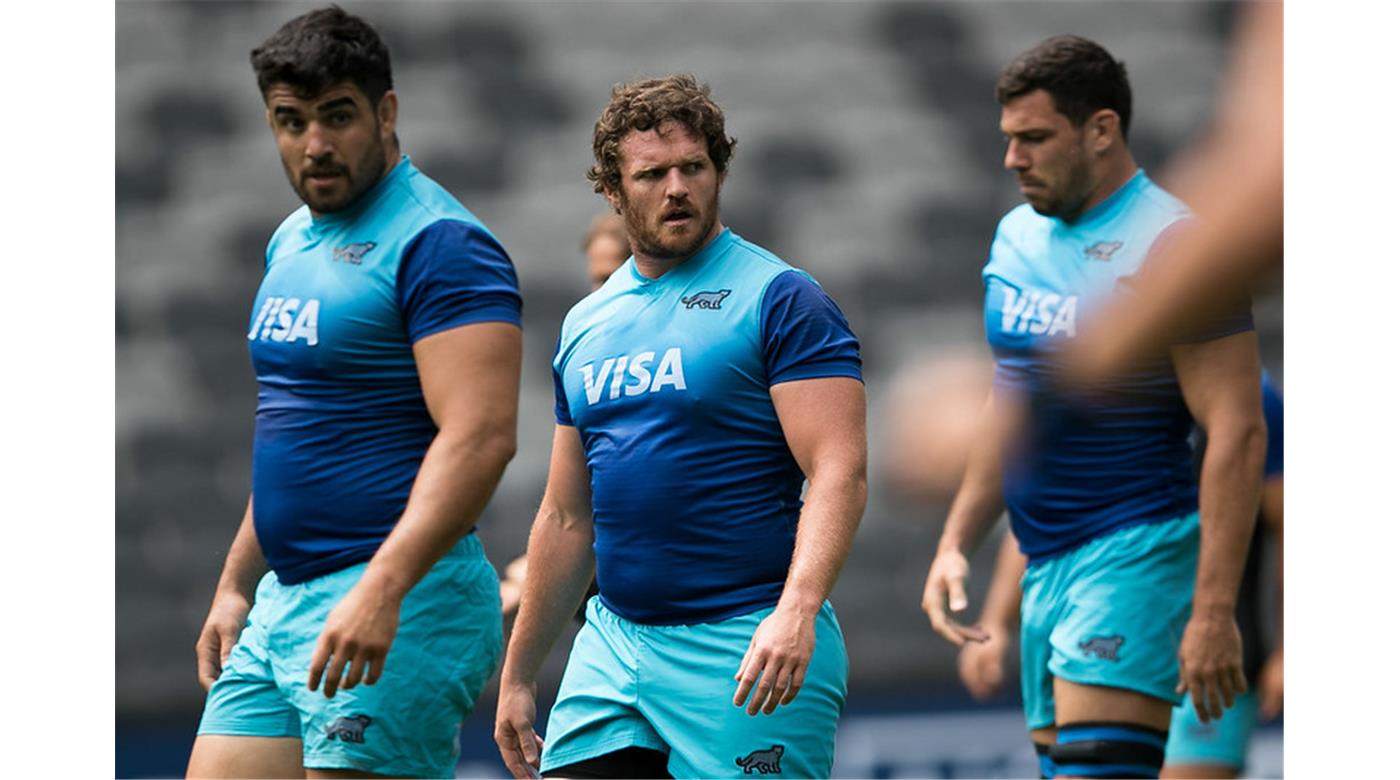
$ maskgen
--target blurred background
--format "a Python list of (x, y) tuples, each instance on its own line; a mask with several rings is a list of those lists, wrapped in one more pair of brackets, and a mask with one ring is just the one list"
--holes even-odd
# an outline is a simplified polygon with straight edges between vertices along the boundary
[[(1074, 32), (1097, 40), (1126, 63), (1136, 98), (1130, 146), (1149, 175), (1163, 175), (1170, 159), (1203, 133), (1211, 117), (1238, 8), (1229, 2), (1164, 2), (342, 3), (377, 26), (392, 52), (403, 150), (480, 217), (513, 255), (525, 300), (525, 358), (518, 451), (478, 529), (498, 571), (522, 550), (544, 482), (552, 421), (551, 353), (563, 314), (588, 289), (579, 242), (589, 221), (606, 207), (587, 182), (592, 125), (616, 82), (686, 70), (709, 83), (739, 144), (722, 200), (724, 224), (819, 278), (860, 335), (870, 398), (871, 492), (865, 519), (832, 600), (841, 617), (851, 658), (850, 698), (838, 741), (836, 775), (851, 777), (1034, 777), (1035, 762), (1024, 733), (1015, 678), (990, 704), (974, 704), (957, 682), (955, 650), (934, 636), (919, 606), (924, 579), (959, 463), (939, 450), (919, 451), (893, 436), (895, 408), (959, 409), (989, 366), (981, 331), (979, 275), (996, 222), (1020, 197), (1004, 170), (993, 81), (1008, 59), (1052, 33)], [(193, 645), (247, 496), (255, 386), (244, 337), (267, 238), (297, 202), (280, 167), (247, 57), (275, 28), (318, 3), (120, 2), (116, 5), (117, 389), (116, 769), (119, 777), (181, 775), (204, 697), (194, 675)], [(504, 773), (490, 736), (495, 687), (489, 686), (463, 733), (462, 777)], [(1254, 301), (1265, 365), (1282, 387), (1282, 291), (1273, 289)], [(1282, 731), (1273, 723), (1255, 737), (1250, 775), (1281, 777)], [(975, 560), (971, 597), (977, 610), (997, 545), (991, 538)], [(542, 706), (550, 701), (570, 642), (563, 638), (541, 677)], [(956, 439), (965, 417), (945, 414), (919, 423)], [(923, 478), (889, 466), (927, 463)]]

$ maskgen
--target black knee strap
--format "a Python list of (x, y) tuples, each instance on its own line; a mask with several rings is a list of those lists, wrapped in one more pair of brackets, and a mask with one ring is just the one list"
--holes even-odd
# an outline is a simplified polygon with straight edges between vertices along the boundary
[(1057, 726), (1056, 744), (1050, 748), (1049, 755), (1057, 774), (1084, 777), (1145, 778), (1158, 778), (1163, 763), (1167, 732), (1136, 724), (1117, 722), (1082, 722)]

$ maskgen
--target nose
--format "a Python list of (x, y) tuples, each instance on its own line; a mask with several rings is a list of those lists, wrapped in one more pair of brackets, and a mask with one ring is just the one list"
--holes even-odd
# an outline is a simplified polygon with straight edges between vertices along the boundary
[(673, 167), (667, 173), (665, 183), (665, 195), (668, 199), (677, 200), (684, 200), (688, 195), (688, 181), (678, 167)]
[(1004, 156), (1003, 165), (1008, 170), (1025, 170), (1029, 168), (1029, 160), (1021, 146), (1014, 138), (1007, 143), (1007, 148)]
[(305, 152), (308, 157), (314, 159), (325, 157), (334, 151), (328, 135), (324, 130), (319, 122), (312, 122), (307, 126)]

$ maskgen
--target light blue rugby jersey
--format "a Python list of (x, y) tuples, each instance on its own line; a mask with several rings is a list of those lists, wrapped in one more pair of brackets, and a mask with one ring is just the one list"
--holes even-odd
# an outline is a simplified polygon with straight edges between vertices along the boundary
[(810, 277), (726, 229), (692, 257), (654, 281), (640, 274), (631, 258), (601, 288), (572, 308), (564, 321), (554, 365), (557, 422), (578, 428), (591, 476), (598, 586), (601, 600), (611, 610), (634, 622), (661, 624), (709, 622), (771, 606), (779, 599), (793, 552), (803, 476), (786, 443), (769, 393), (772, 384), (819, 377), (861, 377), (858, 343), (840, 310)]
[(253, 453), (253, 502), (255, 530), (265, 559), (283, 584), (294, 584), (370, 559), (400, 517), (422, 460), (437, 431), (425, 404), (411, 347), (416, 340), (453, 327), (490, 320), (521, 324), (518, 285), (510, 258), (489, 231), (444, 189), (420, 172), (406, 158), (348, 210), (313, 218), (305, 206), (290, 215), (276, 231), (267, 247), (265, 275), (257, 295), (247, 336), (259, 386)]
[[(1078, 334), (1093, 308), (1139, 270), (1163, 234), (1191, 216), (1183, 203), (1152, 183), (1141, 169), (1117, 191), (1072, 223), (1038, 214), (1027, 204), (1011, 210), (999, 224), (984, 273), (985, 327), (996, 360), (995, 391), (1007, 409), (1022, 403), (1028, 413), (1027, 427), (1002, 455), (1003, 489), (1015, 536), (1033, 564), (1123, 527), (1173, 518), (1196, 510), (1197, 494), (1188, 439), (1193, 424), (1168, 354), (1161, 354), (1096, 387), (1092, 394), (1068, 392), (1052, 382), (1054, 354)], [(1206, 341), (1253, 328), (1248, 306), (1192, 335), (1189, 341)]]

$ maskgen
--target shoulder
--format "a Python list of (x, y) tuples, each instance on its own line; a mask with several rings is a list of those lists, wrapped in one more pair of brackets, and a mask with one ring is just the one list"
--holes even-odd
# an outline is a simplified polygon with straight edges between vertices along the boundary
[(1035, 247), (1043, 247), (1052, 230), (1052, 220), (1039, 214), (1028, 204), (1021, 204), (1005, 214), (999, 222), (994, 235), (984, 275), (1008, 272), (1011, 266), (1019, 266), (1025, 262), (1029, 253), (1035, 253)]
[(304, 205), (286, 217), (274, 231), (268, 243), (267, 254), (269, 260), (277, 248), (299, 240), (311, 223), (311, 215), (308, 207)]
[(1178, 225), (1184, 224), (1193, 219), (1193, 214), (1187, 205), (1178, 198), (1148, 179), (1133, 200), (1129, 214), (1138, 229), (1148, 233), (1161, 234)]
[(395, 182), (393, 196), (386, 205), (390, 212), (388, 216), (410, 241), (426, 231), (450, 233), (469, 239), (483, 239), (499, 245), (498, 240), (475, 215), (442, 186), (416, 168), (411, 168), (402, 179)]

